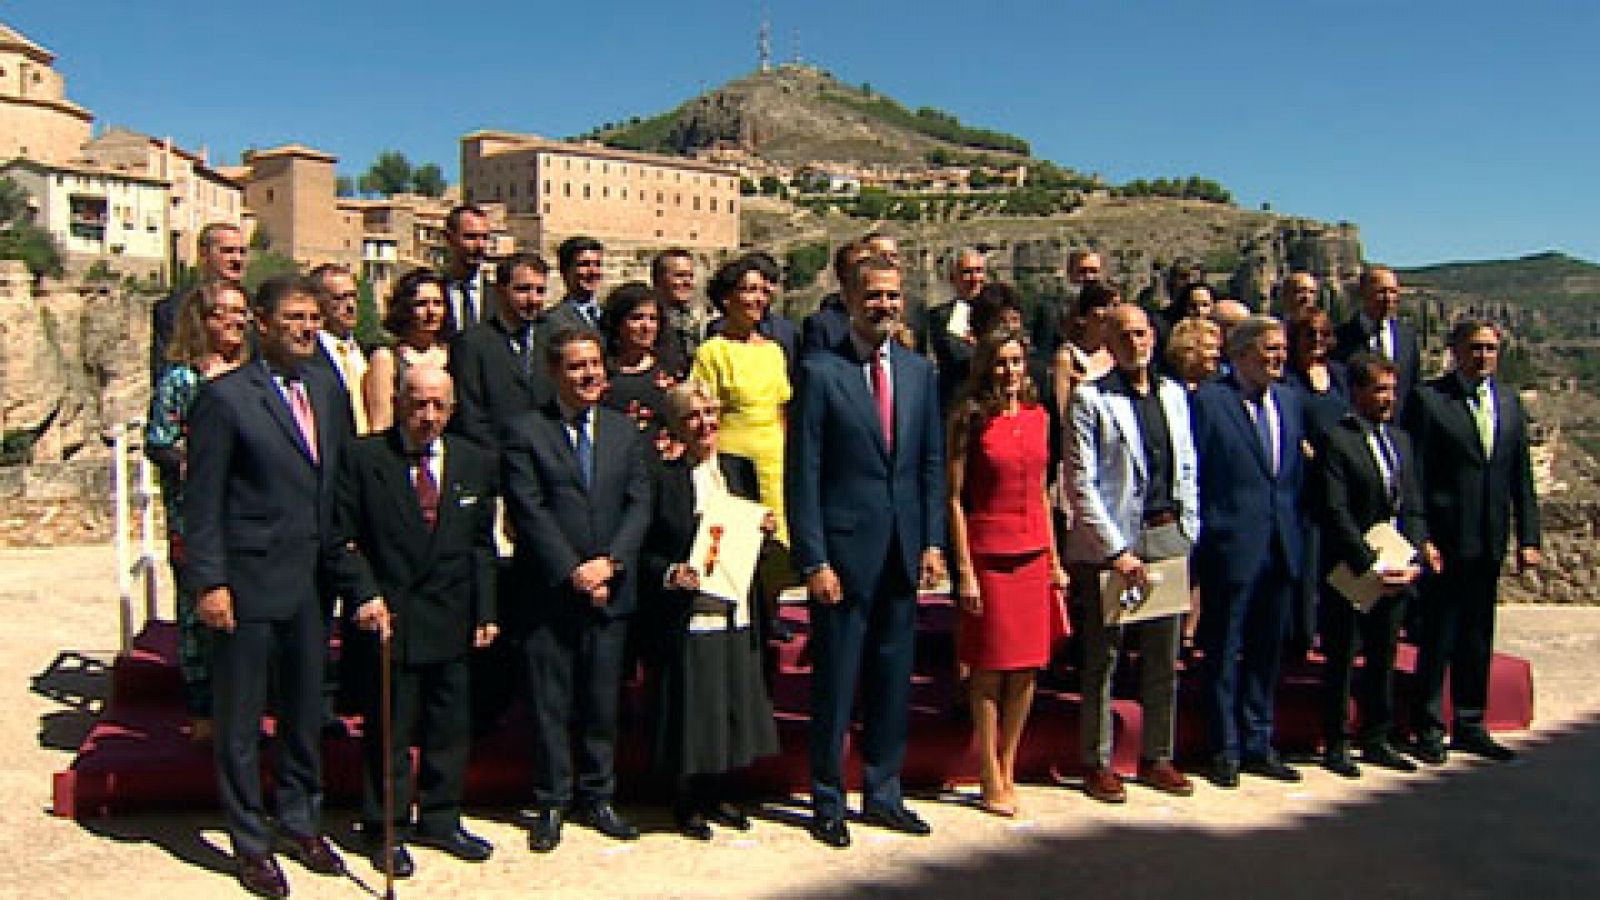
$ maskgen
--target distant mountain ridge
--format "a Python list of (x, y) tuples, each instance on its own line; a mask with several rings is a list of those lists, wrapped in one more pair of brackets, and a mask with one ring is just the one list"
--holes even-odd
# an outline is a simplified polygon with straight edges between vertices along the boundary
[(1531, 305), (1592, 300), (1600, 301), (1600, 265), (1557, 251), (1548, 251), (1513, 259), (1451, 262), (1399, 270), (1403, 281), (1411, 286), (1429, 288), (1442, 292), (1509, 301), (1522, 305)]

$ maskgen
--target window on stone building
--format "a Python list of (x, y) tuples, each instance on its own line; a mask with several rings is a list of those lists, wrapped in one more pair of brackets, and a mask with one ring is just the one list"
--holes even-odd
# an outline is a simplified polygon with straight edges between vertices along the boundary
[(711, 197), (709, 201), (709, 208), (711, 212), (716, 212), (718, 209), (718, 199), (715, 197)]
[(564, 197), (571, 197), (572, 194), (571, 189), (571, 182), (564, 182), (563, 185)]
[(583, 199), (590, 199), (591, 195), (591, 190), (590, 185), (584, 184), (582, 188), (582, 193)]
[(544, 194), (549, 196), (552, 192), (552, 186), (550, 180), (546, 179), (543, 184)]
[(547, 215), (551, 213), (551, 204), (547, 203), (543, 203), (543, 213)]
[(698, 212), (701, 208), (701, 200), (700, 196), (696, 195), (692, 197), (692, 209)]

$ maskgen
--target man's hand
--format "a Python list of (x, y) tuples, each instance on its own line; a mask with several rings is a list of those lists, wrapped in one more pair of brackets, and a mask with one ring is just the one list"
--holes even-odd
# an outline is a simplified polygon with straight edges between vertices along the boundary
[(1148, 586), (1148, 572), (1142, 560), (1128, 550), (1125, 550), (1111, 561), (1110, 568), (1130, 587), (1143, 590)]
[(570, 577), (571, 583), (578, 591), (593, 595), (595, 588), (603, 585), (613, 577), (614, 573), (611, 561), (608, 557), (595, 557), (582, 563), (574, 569)]
[(609, 587), (606, 583), (601, 583), (591, 590), (589, 594), (591, 605), (596, 608), (603, 608), (609, 603), (610, 591)]
[(1409, 565), (1404, 568), (1384, 571), (1379, 573), (1383, 586), (1383, 592), (1386, 596), (1398, 594), (1415, 582), (1422, 572), (1421, 566)]
[(669, 588), (687, 591), (699, 591), (700, 582), (698, 573), (692, 565), (680, 563), (670, 567), (667, 573), (666, 581)]
[(1422, 553), (1427, 568), (1435, 574), (1441, 573), (1443, 569), (1442, 557), (1436, 546), (1430, 541), (1424, 542)]
[(224, 585), (210, 588), (203, 592), (198, 601), (197, 610), (201, 620), (207, 626), (217, 630), (231, 633), (235, 630), (234, 603), (230, 588)]
[(486, 623), (476, 627), (474, 634), (474, 649), (484, 649), (491, 645), (496, 639), (501, 631), (496, 623)]
[(938, 548), (930, 547), (923, 551), (920, 562), (919, 588), (928, 589), (935, 587), (946, 579), (946, 569), (942, 551)]
[(1518, 568), (1519, 572), (1537, 569), (1542, 565), (1542, 555), (1539, 548), (1531, 546), (1518, 547), (1517, 556)]
[(815, 601), (824, 605), (836, 605), (842, 600), (842, 587), (836, 574), (830, 566), (822, 566), (806, 576), (806, 586), (808, 595)]
[(392, 620), (390, 612), (383, 597), (373, 597), (358, 607), (353, 618), (358, 627), (364, 630), (376, 632), (382, 641), (387, 642), (392, 638)]

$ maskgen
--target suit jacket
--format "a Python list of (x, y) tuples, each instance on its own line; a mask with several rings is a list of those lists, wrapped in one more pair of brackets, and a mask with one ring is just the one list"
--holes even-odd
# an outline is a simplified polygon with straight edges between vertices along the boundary
[(949, 333), (949, 323), (956, 307), (955, 301), (951, 300), (928, 309), (926, 332), (923, 337), (923, 346), (929, 349), (938, 369), (938, 384), (942, 410), (949, 410), (957, 394), (968, 376), (974, 346), (959, 337)]
[[(349, 390), (344, 378), (343, 371), (331, 354), (323, 334), (319, 333), (315, 353), (304, 363), (308, 367), (315, 367), (324, 371), (346, 393), (347, 405), (351, 415), (351, 434), (355, 435), (355, 411), (349, 397)], [(361, 347), (361, 354), (364, 361), (370, 351), (367, 348)]]
[(525, 361), (515, 337), (497, 315), (457, 334), (451, 342), (447, 369), (455, 380), (457, 408), (447, 428), (492, 453), (498, 453), (502, 434), (508, 422), (518, 415), (553, 401), (554, 391), (546, 369), (542, 336), (550, 331), (548, 321), (536, 327), (530, 351), (534, 358)]
[[(1396, 421), (1403, 419), (1405, 406), (1418, 383), (1421, 369), (1421, 353), (1418, 335), (1411, 326), (1397, 319), (1394, 323), (1394, 362), (1397, 368), (1397, 398)], [(1335, 345), (1331, 355), (1334, 360), (1343, 363), (1357, 353), (1371, 350), (1372, 334), (1366, 327), (1360, 313), (1335, 328)]]
[(818, 309), (803, 320), (800, 348), (801, 355), (833, 350), (848, 340), (850, 329), (849, 316), (839, 295), (835, 293), (824, 298)]
[(1502, 559), (1511, 536), (1511, 520), (1515, 516), (1517, 545), (1535, 547), (1540, 543), (1539, 511), (1533, 483), (1526, 418), (1516, 392), (1496, 380), (1494, 387), (1497, 425), (1491, 454), (1485, 456), (1468, 403), (1469, 389), (1458, 373), (1451, 372), (1420, 385), (1407, 408), (1406, 423), (1421, 462), (1426, 513), (1432, 539), (1445, 559)]
[[(1071, 429), (1064, 450), (1065, 466), (1075, 525), (1065, 533), (1063, 557), (1074, 562), (1099, 563), (1136, 546), (1142, 527), (1148, 481), (1143, 437), (1132, 402), (1121, 393), (1101, 390), (1098, 380), (1076, 387), (1069, 410)], [(1159, 376), (1155, 388), (1165, 414), (1172, 452), (1172, 491), (1181, 531), (1192, 543), (1199, 533), (1197, 461), (1191, 433), (1187, 391), (1173, 380)]]
[[(642, 587), (648, 595), (657, 596), (672, 607), (666, 611), (674, 625), (688, 613), (690, 596), (685, 592), (664, 588), (665, 576), (670, 566), (687, 561), (699, 526), (691, 468), (684, 459), (664, 461), (657, 466), (652, 519), (642, 546), (640, 570)], [(731, 494), (756, 501), (759, 495), (758, 482), (754, 465), (748, 458), (718, 452), (719, 467)]]
[(1279, 411), (1278, 470), (1274, 475), (1249, 413), (1236, 375), (1231, 373), (1201, 385), (1191, 396), (1191, 424), (1197, 456), (1201, 530), (1195, 552), (1196, 575), (1235, 584), (1250, 581), (1266, 562), (1275, 542), (1282, 554), (1292, 579), (1299, 575), (1305, 546), (1299, 504), (1304, 475), (1303, 441), (1305, 437), (1302, 408), (1295, 390), (1279, 383), (1268, 387)]
[[(901, 564), (910, 583), (916, 584), (921, 552), (927, 548), (942, 548), (946, 540), (944, 450), (934, 370), (929, 360), (903, 347), (891, 345), (890, 360), (894, 408), (894, 443), (892, 453), (885, 443), (872, 395), (851, 340), (840, 348), (805, 358), (790, 427), (786, 500), (794, 562), (803, 571), (828, 562), (840, 578), (846, 598), (862, 598), (874, 590), (885, 565)], [(889, 550), (898, 543), (900, 557), (891, 560)]]
[[(553, 335), (565, 329), (576, 329), (599, 330), (599, 323), (590, 324), (578, 309), (578, 305), (573, 296), (569, 294), (563, 298), (561, 302), (548, 310), (543, 330), (546, 334)], [(596, 297), (597, 310), (600, 307), (600, 298)]]
[(255, 360), (201, 387), (191, 415), (188, 477), (183, 498), (187, 560), (185, 576), (195, 592), (226, 585), (233, 593), (236, 617), (242, 620), (275, 620), (291, 617), (301, 601), (317, 602), (315, 590), (309, 598), (300, 595), (309, 573), (319, 572), (323, 540), (329, 529), (333, 477), (351, 433), (348, 400), (339, 384), (316, 366), (302, 366), (301, 375), (313, 410), (318, 445), (316, 462), (304, 442), (291, 411), (263, 361)]
[(441, 271), (440, 275), (445, 281), (446, 301), (449, 326), (452, 331), (458, 332), (478, 323), (494, 318), (496, 302), (492, 292), (488, 266), (480, 265), (472, 280), (475, 285), (472, 296), (475, 318), (473, 322), (464, 322), (461, 311), (461, 301), (460, 280), (454, 279), (447, 273)]
[(166, 357), (166, 353), (175, 329), (177, 315), (183, 295), (187, 293), (187, 289), (181, 289), (155, 302), (152, 308), (150, 353), (150, 383), (153, 387), (169, 364)]
[(330, 546), (332, 572), (340, 595), (348, 600), (349, 612), (380, 595), (394, 616), (395, 661), (414, 664), (448, 661), (465, 655), (471, 648), (474, 627), (495, 621), (495, 553), (493, 533), (497, 471), (492, 457), (468, 441), (445, 436), (436, 526), (430, 530), (422, 517), (401, 432), (393, 429), (358, 440), (344, 457), (335, 486)]
[(643, 442), (633, 421), (622, 413), (598, 405), (593, 412), (594, 476), (591, 488), (584, 487), (576, 456), (557, 402), (551, 401), (508, 422), (502, 447), (502, 486), (508, 518), (517, 537), (515, 564), (533, 582), (526, 587), (524, 608), (504, 611), (506, 619), (526, 619), (576, 613), (591, 606), (588, 599), (570, 586), (570, 575), (577, 566), (593, 557), (608, 556), (622, 563), (623, 571), (611, 582), (609, 603), (600, 611), (609, 618), (625, 615), (635, 609), (639, 550), (651, 516), (651, 486)]
[(1315, 501), (1310, 505), (1321, 529), (1320, 579), (1342, 562), (1357, 574), (1369, 571), (1377, 557), (1365, 540), (1365, 532), (1379, 522), (1397, 518), (1400, 531), (1419, 551), (1429, 534), (1422, 498), (1421, 478), (1410, 439), (1402, 429), (1393, 427), (1386, 429), (1399, 464), (1398, 503), (1392, 501), (1381, 472), (1369, 446), (1366, 426), (1352, 413), (1330, 428), (1320, 441), (1311, 475), (1310, 495)]

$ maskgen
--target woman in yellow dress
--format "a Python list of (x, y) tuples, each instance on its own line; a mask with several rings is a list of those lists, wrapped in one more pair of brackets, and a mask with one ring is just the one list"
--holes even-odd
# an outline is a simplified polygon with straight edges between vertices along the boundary
[(785, 407), (791, 396), (787, 360), (780, 344), (763, 336), (756, 328), (770, 306), (773, 288), (760, 260), (749, 254), (721, 266), (711, 278), (707, 290), (711, 301), (724, 317), (722, 332), (701, 345), (695, 355), (691, 375), (712, 388), (722, 409), (720, 443), (725, 452), (750, 459), (756, 465), (760, 502), (772, 509), (778, 522), (777, 540), (787, 548), (787, 528), (783, 497), (785, 426)]

